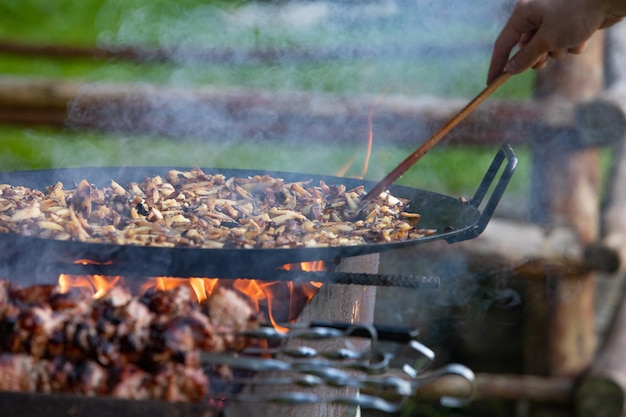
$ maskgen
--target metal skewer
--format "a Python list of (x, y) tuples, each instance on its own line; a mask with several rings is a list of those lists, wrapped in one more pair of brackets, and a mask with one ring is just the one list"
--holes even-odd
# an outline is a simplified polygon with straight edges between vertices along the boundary
[[(404, 364), (401, 368), (393, 368), (391, 361), (394, 354), (378, 350), (375, 343), (363, 350), (353, 350), (347, 337), (354, 336), (350, 325), (330, 322), (331, 327), (319, 327), (295, 328), (289, 331), (297, 333), (292, 337), (314, 340), (327, 339), (343, 341), (343, 348), (322, 351), (306, 345), (289, 347), (285, 345), (270, 349), (246, 350), (237, 355), (203, 352), (200, 361), (207, 366), (226, 365), (236, 370), (256, 373), (254, 379), (247, 376), (229, 378), (222, 392), (211, 392), (209, 397), (234, 402), (265, 402), (296, 405), (302, 405), (320, 402), (351, 404), (367, 409), (374, 409), (390, 413), (402, 410), (409, 399), (422, 388), (448, 375), (458, 375), (468, 382), (467, 396), (441, 396), (441, 404), (450, 407), (462, 407), (472, 400), (475, 376), (470, 369), (455, 363), (424, 372), (426, 366), (434, 360), (434, 352), (413, 339), (408, 345), (420, 359), (415, 365)], [(277, 386), (282, 388), (268, 393), (254, 390), (246, 394), (227, 390), (232, 383), (253, 386)], [(319, 395), (314, 392), (301, 390), (320, 386), (339, 388), (338, 395), (331, 392)], [(343, 394), (341, 388), (354, 388), (359, 391), (358, 395)], [(371, 326), (372, 338), (376, 338), (377, 328)], [(352, 353), (347, 356), (338, 353), (347, 350)], [(345, 327), (344, 332), (336, 329)], [(264, 338), (263, 333), (256, 335)]]
[(430, 138), (404, 160), (385, 177), (380, 181), (360, 200), (364, 202), (377, 196), (400, 177), (420, 159), (448, 133), (452, 129), (469, 115), (479, 105), (494, 92), (507, 81), (511, 74), (503, 72), (472, 100), (464, 107), (458, 113)]

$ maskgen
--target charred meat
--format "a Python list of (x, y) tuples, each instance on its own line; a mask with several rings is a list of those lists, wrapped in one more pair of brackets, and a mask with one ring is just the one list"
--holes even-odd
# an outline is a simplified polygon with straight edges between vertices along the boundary
[(79, 393), (91, 395), (102, 394), (135, 399), (149, 398), (177, 401), (201, 401), (209, 390), (209, 379), (199, 363), (200, 352), (234, 352), (246, 346), (234, 333), (258, 328), (260, 318), (243, 299), (229, 289), (219, 288), (201, 303), (196, 302), (188, 287), (181, 286), (169, 291), (150, 290), (142, 296), (133, 296), (124, 288), (116, 287), (97, 300), (77, 290), (63, 293), (56, 286), (46, 285), (22, 288), (5, 281), (0, 281), (0, 372), (3, 376), (0, 386), (0, 390)]

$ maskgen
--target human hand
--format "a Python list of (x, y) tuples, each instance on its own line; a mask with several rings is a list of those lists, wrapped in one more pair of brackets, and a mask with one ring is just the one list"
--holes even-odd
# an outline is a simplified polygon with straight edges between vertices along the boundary
[[(548, 58), (562, 58), (569, 54), (578, 54), (584, 51), (588, 40), (596, 31), (613, 25), (621, 20), (626, 14), (626, 1), (622, 0), (518, 0), (513, 12), (495, 42), (487, 79), (488, 84), (505, 70), (512, 74), (520, 73), (530, 68), (538, 69), (545, 66)], [(510, 53), (517, 44), (520, 50), (509, 60)]]

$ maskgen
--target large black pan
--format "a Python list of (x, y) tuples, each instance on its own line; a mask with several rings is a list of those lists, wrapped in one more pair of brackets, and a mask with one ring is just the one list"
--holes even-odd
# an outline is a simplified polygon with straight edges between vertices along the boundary
[[(24, 273), (45, 273), (47, 268), (56, 268), (60, 265), (67, 265), (79, 259), (87, 259), (101, 263), (97, 268), (98, 273), (107, 275), (164, 276), (189, 277), (193, 276), (216, 277), (252, 277), (255, 270), (273, 269), (283, 264), (318, 260), (331, 261), (341, 258), (381, 252), (440, 239), (453, 242), (474, 238), (483, 231), (490, 219), (516, 167), (517, 159), (510, 146), (506, 145), (499, 150), (472, 199), (465, 203), (454, 197), (404, 186), (393, 186), (389, 188), (394, 195), (411, 199), (410, 210), (421, 214), (420, 227), (438, 230), (434, 235), (406, 241), (349, 246), (316, 248), (268, 249), (218, 249), (166, 248), (64, 241), (0, 233), (0, 272), (10, 276), (17, 271)], [(170, 168), (140, 167), (118, 168), (74, 168), (0, 173), (0, 182), (42, 189), (60, 180), (68, 187), (85, 179), (99, 187), (109, 185), (112, 178), (124, 185), (131, 181), (139, 181), (148, 176), (165, 175)], [(363, 184), (367, 190), (373, 186), (373, 182), (344, 178), (280, 172), (266, 172), (271, 175), (283, 178), (287, 181), (322, 180), (329, 184), (344, 183), (348, 188)], [(202, 169), (208, 173), (219, 172), (228, 177), (233, 176), (244, 177), (262, 173), (258, 171)], [(500, 176), (481, 212), (481, 203), (501, 170)], [(508, 163), (500, 170), (505, 159)]]

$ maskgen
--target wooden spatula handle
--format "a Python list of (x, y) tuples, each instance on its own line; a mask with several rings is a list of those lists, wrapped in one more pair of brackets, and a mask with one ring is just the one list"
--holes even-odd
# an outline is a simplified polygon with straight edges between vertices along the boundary
[(504, 84), (511, 74), (504, 72), (493, 81), (463, 108), (458, 113), (430, 138), (411, 154), (370, 190), (364, 197), (362, 201), (364, 201), (377, 196), (401, 176), (418, 161), (434, 146), (452, 129), (474, 111), (476, 107), (500, 87)]

